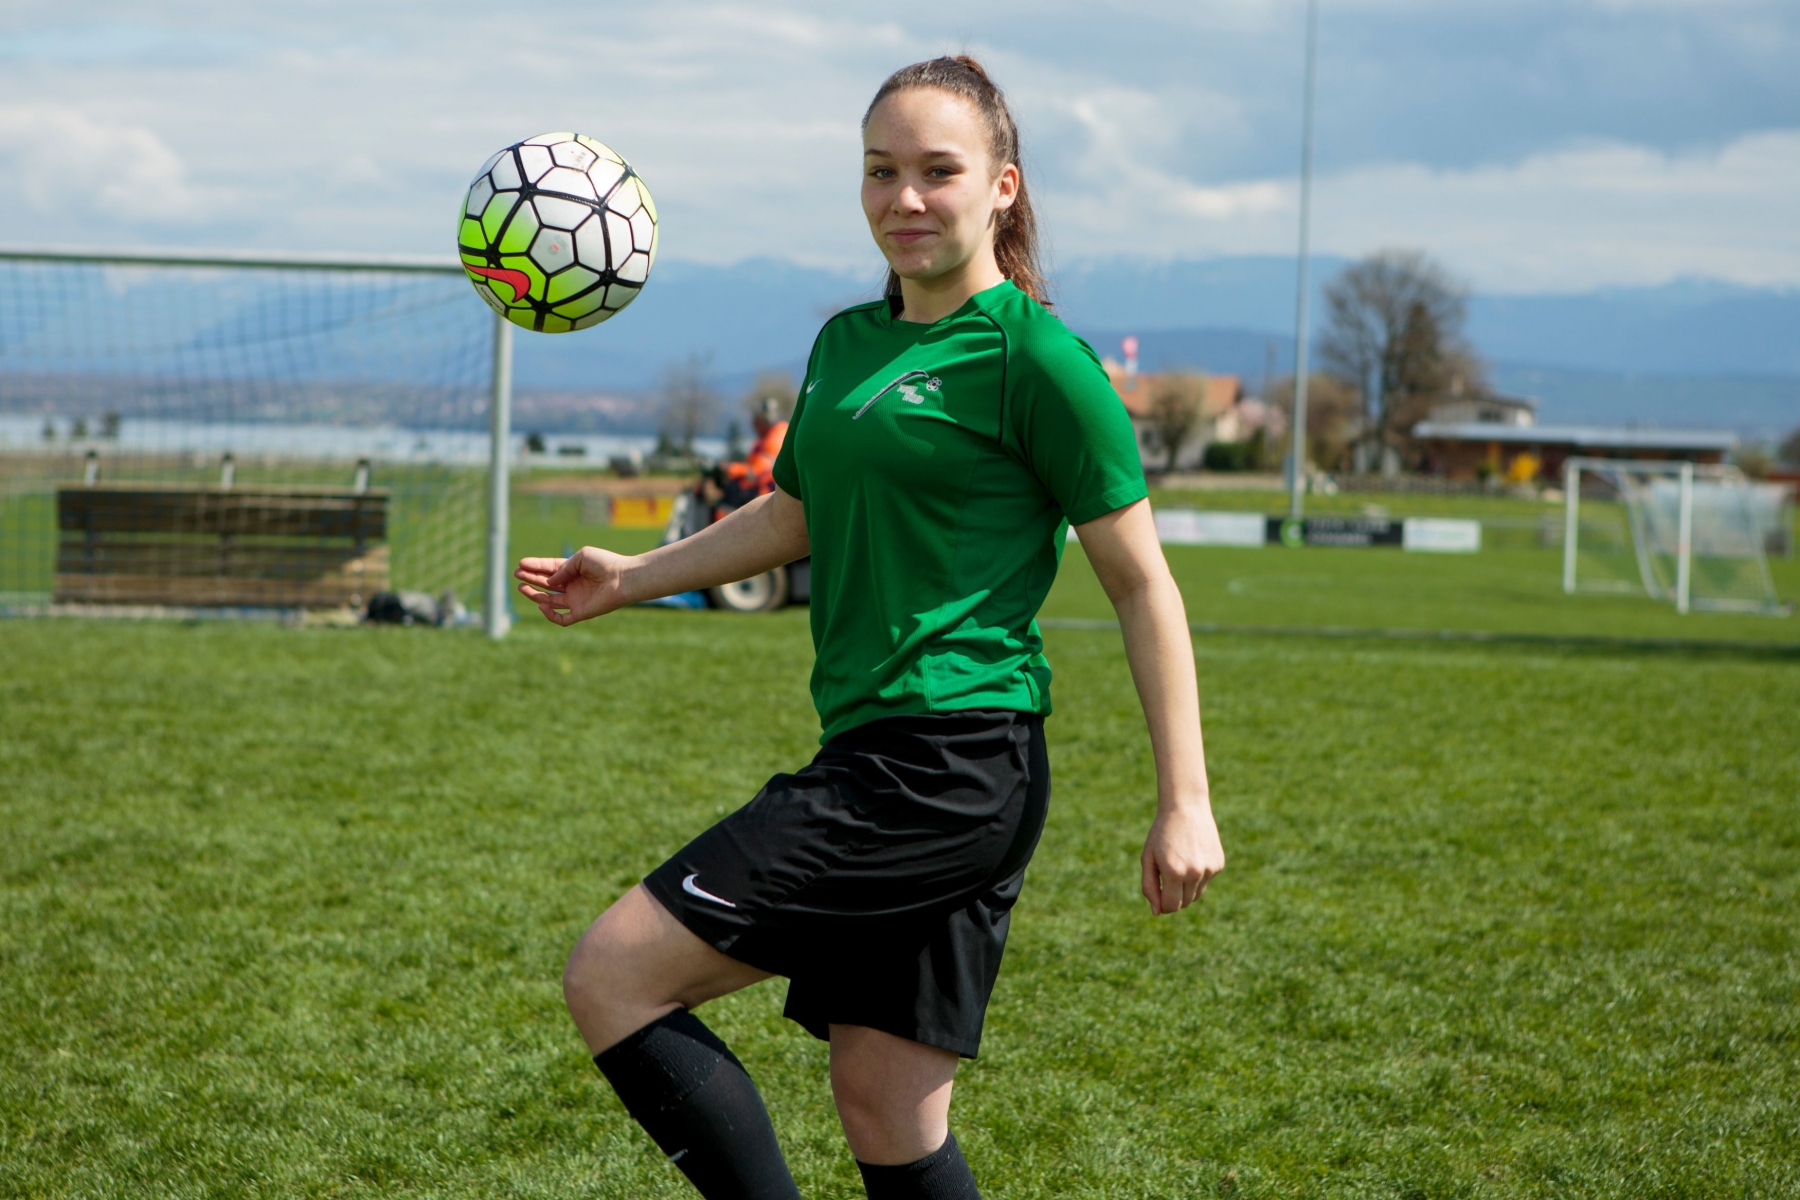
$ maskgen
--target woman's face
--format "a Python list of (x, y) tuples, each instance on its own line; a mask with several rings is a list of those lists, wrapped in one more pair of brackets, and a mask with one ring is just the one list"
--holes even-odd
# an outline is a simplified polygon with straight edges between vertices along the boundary
[(988, 131), (984, 119), (971, 101), (939, 89), (913, 88), (889, 95), (872, 111), (864, 133), (863, 207), (875, 242), (895, 272), (904, 279), (929, 280), (966, 266), (984, 248), (991, 253), (996, 214), (1011, 207), (1018, 190), (1019, 170), (1010, 162), (997, 169), (990, 159)]

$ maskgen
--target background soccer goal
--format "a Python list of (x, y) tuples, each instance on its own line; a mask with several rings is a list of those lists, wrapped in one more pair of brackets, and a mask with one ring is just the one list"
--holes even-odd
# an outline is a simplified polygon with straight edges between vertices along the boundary
[(442, 262), (0, 251), (0, 606), (13, 613), (173, 610), (232, 612), (359, 607), (379, 591), (455, 592), (496, 635), (505, 629), (504, 535), (511, 347), (509, 327), (474, 301), (459, 266)]
[(1638, 593), (1673, 604), (1683, 614), (1693, 609), (1783, 614), (1788, 611), (1778, 600), (1766, 558), (1774, 541), (1785, 550), (1791, 522), (1791, 494), (1785, 487), (1751, 483), (1734, 466), (1575, 457), (1565, 463), (1564, 592), (1603, 591)]

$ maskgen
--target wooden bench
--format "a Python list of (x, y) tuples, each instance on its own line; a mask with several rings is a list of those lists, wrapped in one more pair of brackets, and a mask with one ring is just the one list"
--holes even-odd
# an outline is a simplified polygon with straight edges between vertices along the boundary
[(55, 602), (139, 605), (322, 608), (361, 604), (388, 585), (387, 491), (371, 489), (129, 485), (68, 487), (57, 491), (59, 542), (53, 587)]

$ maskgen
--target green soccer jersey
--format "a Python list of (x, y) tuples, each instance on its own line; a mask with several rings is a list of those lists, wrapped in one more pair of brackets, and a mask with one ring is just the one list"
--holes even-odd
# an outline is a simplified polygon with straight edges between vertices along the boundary
[(930, 325), (895, 320), (886, 301), (851, 308), (830, 319), (817, 338), (791, 425), (774, 467), (776, 484), (803, 502), (811, 548), (811, 625), (816, 651), (812, 688), (824, 739), (882, 716), (980, 709), (1050, 712), (1050, 673), (1034, 618), (1058, 571), (1067, 523), (1080, 524), (1146, 497), (1147, 490), (1129, 418), (1092, 350), (1039, 304), (1006, 281), (977, 294), (952, 315)]

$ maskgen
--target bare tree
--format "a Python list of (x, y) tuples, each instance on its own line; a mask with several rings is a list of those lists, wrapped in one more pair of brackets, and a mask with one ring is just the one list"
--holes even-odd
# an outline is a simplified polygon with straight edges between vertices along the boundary
[[(1336, 376), (1315, 372), (1309, 379), (1307, 417), (1307, 461), (1325, 470), (1343, 470), (1349, 465), (1350, 448), (1361, 428), (1362, 399), (1358, 390)], [(1290, 437), (1294, 387), (1293, 376), (1286, 376), (1269, 385), (1267, 400), (1290, 415)]]
[(742, 397), (742, 408), (747, 412), (754, 412), (765, 398), (773, 398), (779, 403), (782, 419), (790, 417), (797, 398), (798, 387), (791, 373), (785, 370), (764, 370), (756, 374), (750, 387)]
[(1206, 380), (1202, 375), (1169, 373), (1156, 376), (1152, 384), (1146, 416), (1155, 446), (1165, 453), (1164, 470), (1175, 470), (1180, 449), (1200, 423)]
[(711, 427), (717, 415), (721, 397), (709, 384), (710, 356), (693, 354), (682, 364), (668, 368), (665, 375), (660, 413), (660, 432), (664, 439), (680, 448), (683, 453), (692, 454), (694, 439)]
[(1359, 440), (1374, 450), (1391, 445), (1423, 415), (1431, 402), (1450, 391), (1455, 380), (1462, 389), (1478, 391), (1485, 387), (1485, 366), (1465, 340), (1466, 290), (1424, 252), (1385, 249), (1347, 267), (1325, 290), (1327, 323), (1318, 348), (1324, 368), (1361, 394), (1362, 428)]

